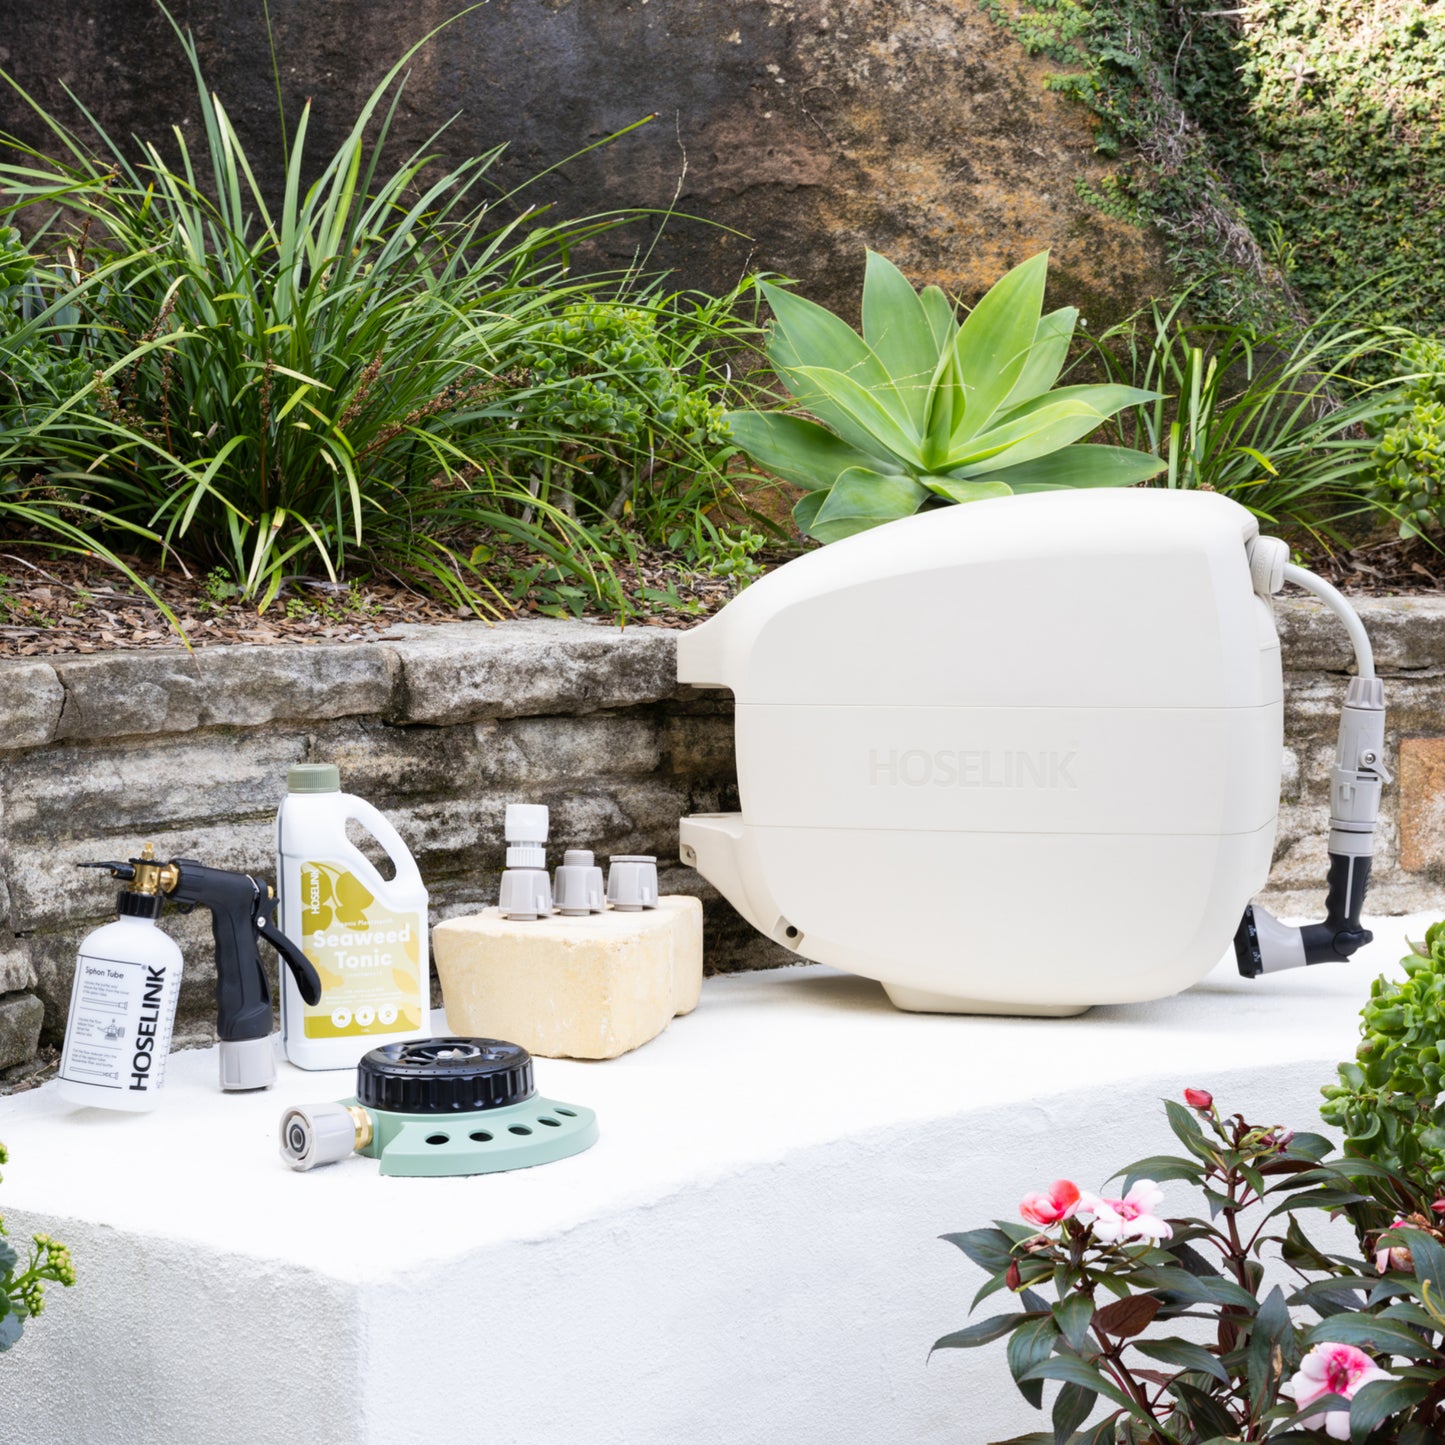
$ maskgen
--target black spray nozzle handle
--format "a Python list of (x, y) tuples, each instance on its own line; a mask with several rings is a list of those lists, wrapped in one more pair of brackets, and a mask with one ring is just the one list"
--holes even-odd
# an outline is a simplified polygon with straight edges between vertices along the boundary
[(211, 912), (216, 968), (217, 1032), (222, 1042), (267, 1038), (272, 1030), (272, 1002), (269, 982), (261, 965), (254, 918), (263, 887), (252, 875), (210, 867), (188, 859), (173, 859), (178, 879), (167, 895), (174, 903), (204, 906)]
[(211, 910), (217, 957), (217, 1031), (221, 1040), (239, 1040), (268, 1037), (273, 1022), (270, 985), (260, 961), (257, 938), (263, 938), (274, 947), (291, 970), (304, 1000), (313, 1005), (321, 1000), (322, 984), (314, 967), (299, 948), (275, 927), (272, 917), (276, 904), (266, 881), (247, 874), (212, 868), (188, 860), (176, 859), (179, 878), (169, 897), (177, 902), (198, 904)]
[(263, 906), (256, 919), (256, 930), (261, 937), (271, 944), (290, 969), (304, 1002), (312, 1007), (321, 1001), (322, 985), (316, 969), (301, 949), (273, 924), (269, 916), (275, 901), (263, 899)]

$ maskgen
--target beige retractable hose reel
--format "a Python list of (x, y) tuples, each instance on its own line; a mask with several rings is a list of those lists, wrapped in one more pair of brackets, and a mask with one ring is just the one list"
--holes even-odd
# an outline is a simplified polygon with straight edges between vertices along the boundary
[[(679, 681), (733, 690), (741, 812), (683, 819), (680, 851), (757, 929), (801, 956), (881, 981), (896, 1005), (910, 1010), (1067, 1015), (1100, 1004), (1163, 997), (1199, 981), (1234, 940), (1246, 975), (1348, 956), (1371, 936), (1359, 923), (1385, 766), (1383, 697), (1360, 620), (1334, 588), (1297, 567), (1242, 506), (1212, 493), (1137, 489), (1033, 494), (941, 509), (876, 528), (798, 558), (752, 585), (712, 619), (678, 639)], [(1283, 739), (1280, 652), (1270, 598), (1287, 581), (1316, 593), (1341, 617), (1354, 648), (1358, 675), (1349, 683), (1331, 789), (1328, 919), (1301, 929), (1284, 926), (1249, 901), (1267, 881), (1276, 829)]]

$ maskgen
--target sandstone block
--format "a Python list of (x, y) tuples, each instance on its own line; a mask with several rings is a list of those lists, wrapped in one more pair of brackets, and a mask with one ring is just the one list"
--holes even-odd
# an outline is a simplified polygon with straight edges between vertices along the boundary
[(284, 793), (287, 767), (308, 757), (308, 735), (302, 731), (245, 730), (207, 730), (177, 735), (118, 740), (103, 746), (75, 742), (14, 755), (5, 768), (5, 835), (12, 847), (48, 847), (60, 840), (127, 836), (123, 847), (138, 846), (154, 830), (273, 815)]
[(1399, 802), (1400, 864), (1407, 872), (1416, 873), (1445, 868), (1445, 738), (1407, 738), (1400, 743), (1398, 772)]
[(32, 1059), (37, 1051), (44, 1010), (41, 1000), (29, 993), (12, 993), (0, 998), (0, 1070)]
[(390, 649), (373, 643), (308, 647), (223, 646), (196, 651), (119, 652), (61, 661), (55, 668), (66, 695), (55, 737), (92, 739), (161, 732), (172, 733), (219, 725), (252, 727), (284, 719), (325, 719), (353, 714), (384, 713), (391, 707), (397, 663)]
[(16, 939), (13, 935), (0, 933), (0, 994), (33, 988), (36, 983), (36, 977), (27, 940)]
[[(1378, 671), (1385, 673), (1445, 665), (1445, 599), (1433, 597), (1351, 599), (1370, 637)], [(1338, 620), (1324, 604), (1313, 599), (1292, 595), (1275, 598), (1276, 623), (1281, 639), (1283, 666), (1290, 671), (1317, 669), (1342, 672), (1353, 669), (1353, 656), (1348, 639)]]
[(437, 924), (432, 941), (450, 1031), (458, 1034), (507, 1038), (541, 1057), (612, 1058), (636, 1048), (662, 1032), (673, 1017), (695, 1006), (702, 973), (701, 907), (695, 898), (673, 900), (668, 907), (632, 913), (613, 910), (580, 918), (555, 917), (523, 924), (506, 919), (495, 909)]
[(60, 720), (65, 694), (56, 670), (47, 663), (32, 661), (8, 661), (0, 662), (0, 749), (9, 750), (33, 747), (47, 743), (54, 737)]
[(393, 629), (405, 639), (393, 645), (402, 665), (402, 686), (397, 721), (441, 725), (479, 719), (589, 712), (664, 700), (675, 692), (675, 637), (668, 629), (637, 627), (621, 629), (608, 625), (547, 620), (495, 624), (461, 623), (443, 627), (404, 626)]

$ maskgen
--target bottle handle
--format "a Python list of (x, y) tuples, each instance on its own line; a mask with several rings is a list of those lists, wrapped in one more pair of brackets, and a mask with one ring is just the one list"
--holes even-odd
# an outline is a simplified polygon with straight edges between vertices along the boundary
[(414, 859), (403, 839), (384, 814), (365, 800), (353, 795), (342, 794), (346, 818), (359, 821), (381, 845), (395, 868), (395, 877), (387, 885), (383, 879), (383, 886), (424, 888), (423, 881)]

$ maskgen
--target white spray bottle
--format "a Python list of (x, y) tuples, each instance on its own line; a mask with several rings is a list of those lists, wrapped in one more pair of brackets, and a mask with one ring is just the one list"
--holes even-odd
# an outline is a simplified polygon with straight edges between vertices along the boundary
[(131, 861), (134, 871), (127, 886), (118, 893), (118, 919), (89, 933), (79, 947), (57, 1090), (66, 1102), (140, 1113), (156, 1107), (163, 1086), (183, 966), (182, 954), (175, 942), (156, 925), (164, 904), (153, 846), (147, 843), (140, 858)]
[[(331, 764), (298, 764), (289, 769), (287, 794), (277, 815), (277, 839), (281, 926), (317, 969), (322, 985), (320, 1004), (306, 1005), (289, 973), (283, 980), (281, 1007), (282, 1035), (287, 1058), (299, 1067), (316, 1070), (352, 1068), (364, 1052), (385, 1043), (428, 1037), (430, 992), (427, 918), (428, 896), (411, 853), (385, 816), (364, 800), (341, 792), (338, 768)], [(346, 835), (347, 820), (356, 819), (382, 845), (396, 872), (386, 881)]]

